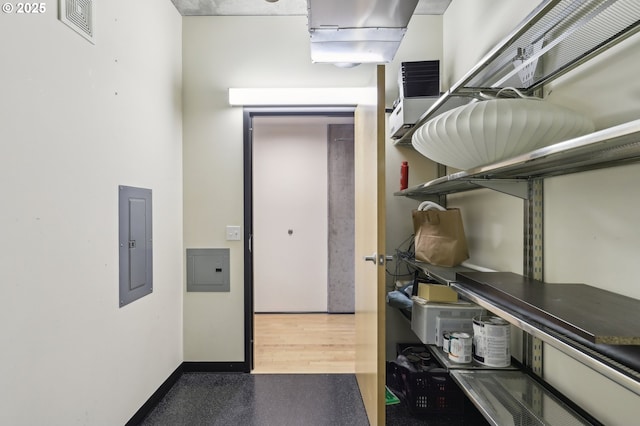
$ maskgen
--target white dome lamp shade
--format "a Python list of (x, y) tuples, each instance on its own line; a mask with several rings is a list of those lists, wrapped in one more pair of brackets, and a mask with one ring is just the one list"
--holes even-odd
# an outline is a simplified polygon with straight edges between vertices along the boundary
[(595, 131), (591, 120), (581, 114), (564, 107), (536, 98), (523, 96), (514, 89), (522, 98), (505, 98), (474, 102), (445, 112), (433, 118), (416, 130), (412, 138), (412, 144), (418, 152), (436, 162), (452, 167), (465, 170), (492, 163), (532, 151), (559, 142)]

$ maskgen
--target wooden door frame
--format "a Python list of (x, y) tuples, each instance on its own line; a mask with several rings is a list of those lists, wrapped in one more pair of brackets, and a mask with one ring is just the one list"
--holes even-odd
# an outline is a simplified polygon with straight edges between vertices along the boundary
[(269, 107), (243, 107), (243, 114), (243, 208), (244, 216), (243, 220), (244, 238), (244, 320), (244, 372), (251, 372), (254, 368), (254, 297), (253, 254), (251, 250), (253, 231), (253, 118), (259, 116), (320, 116), (343, 117), (353, 117), (355, 108), (355, 106), (313, 106)]

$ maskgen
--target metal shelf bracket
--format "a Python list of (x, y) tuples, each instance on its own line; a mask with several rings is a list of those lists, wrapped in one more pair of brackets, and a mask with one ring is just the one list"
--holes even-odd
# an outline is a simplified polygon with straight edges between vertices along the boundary
[(527, 181), (519, 180), (502, 180), (472, 179), (468, 181), (476, 185), (513, 196), (525, 200), (529, 199), (529, 190)]

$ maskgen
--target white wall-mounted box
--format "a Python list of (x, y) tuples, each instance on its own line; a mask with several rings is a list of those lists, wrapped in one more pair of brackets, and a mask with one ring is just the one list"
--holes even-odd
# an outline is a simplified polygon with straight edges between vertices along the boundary
[(186, 261), (187, 292), (230, 292), (230, 248), (213, 248), (191, 249), (186, 249), (187, 263)]
[(411, 328), (423, 344), (436, 344), (436, 320), (439, 316), (441, 321), (448, 319), (470, 319), (484, 314), (484, 309), (476, 304), (465, 302), (460, 302), (456, 303), (428, 303), (426, 304), (414, 303), (412, 310)]
[(400, 139), (436, 101), (439, 97), (425, 97), (407, 98), (401, 99), (392, 112), (389, 117), (389, 134), (392, 139)]

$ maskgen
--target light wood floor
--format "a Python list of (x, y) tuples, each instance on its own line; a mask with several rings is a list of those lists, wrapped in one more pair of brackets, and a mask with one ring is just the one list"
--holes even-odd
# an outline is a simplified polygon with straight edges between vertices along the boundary
[(355, 373), (355, 315), (351, 314), (254, 314), (254, 350), (255, 364), (253, 372), (257, 374), (276, 373)]

